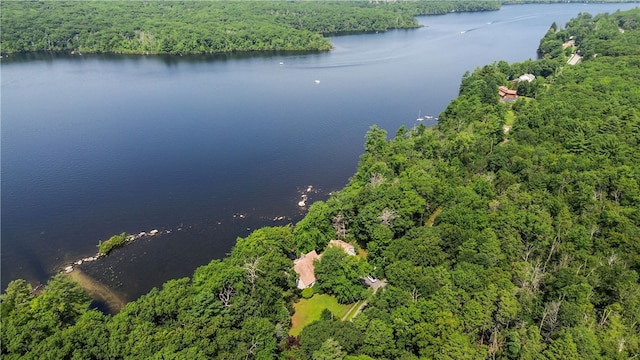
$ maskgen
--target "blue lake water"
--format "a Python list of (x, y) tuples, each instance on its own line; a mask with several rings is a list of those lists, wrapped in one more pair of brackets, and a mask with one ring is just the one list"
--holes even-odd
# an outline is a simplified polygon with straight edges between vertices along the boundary
[[(415, 126), (418, 115), (436, 115), (456, 96), (463, 72), (499, 60), (512, 62), (535, 58), (539, 41), (554, 20), (561, 25), (581, 12), (599, 13), (631, 8), (639, 4), (561, 4), (506, 6), (495, 12), (451, 14), (418, 18), (425, 28), (333, 37), (334, 50), (325, 53), (206, 57), (123, 56), (101, 55), (65, 56), (58, 55), (12, 56), (1, 63), (2, 165), (1, 251), (2, 289), (12, 279), (24, 278), (34, 283), (43, 282), (67, 262), (95, 253), (98, 241), (120, 232), (136, 233), (153, 229), (172, 230), (171, 234), (146, 238), (83, 270), (132, 299), (171, 278), (190, 275), (196, 267), (228, 253), (237, 236), (245, 236), (258, 226), (293, 223), (305, 213), (297, 204), (308, 185), (314, 185), (309, 200), (325, 199), (330, 191), (342, 188), (355, 171), (367, 129), (375, 123), (393, 135), (399, 126)], [(280, 215), (287, 220), (273, 222)]]

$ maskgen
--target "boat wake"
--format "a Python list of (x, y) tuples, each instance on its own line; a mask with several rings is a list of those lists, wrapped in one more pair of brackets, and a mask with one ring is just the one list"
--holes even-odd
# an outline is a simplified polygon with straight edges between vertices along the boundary
[(479, 30), (487, 26), (494, 25), (499, 25), (512, 23), (521, 21), (526, 20), (537, 18), (541, 16), (540, 14), (529, 14), (525, 15), (521, 15), (508, 19), (488, 21), (484, 25), (460, 31), (460, 34), (463, 34), (474, 31)]
[(471, 29), (464, 30), (460, 32), (462, 34), (466, 34), (464, 33), (475, 31), (481, 28), (479, 27), (475, 27), (473, 28), (469, 28)]

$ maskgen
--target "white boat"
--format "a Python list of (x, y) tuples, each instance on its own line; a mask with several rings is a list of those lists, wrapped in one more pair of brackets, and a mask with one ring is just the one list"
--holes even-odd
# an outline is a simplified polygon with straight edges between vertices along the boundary
[(424, 119), (425, 118), (421, 117), (421, 110), (419, 110), (419, 115), (417, 119), (415, 120), (419, 121), (423, 121)]
[(314, 80), (315, 83), (318, 84), (320, 83), (320, 80)]

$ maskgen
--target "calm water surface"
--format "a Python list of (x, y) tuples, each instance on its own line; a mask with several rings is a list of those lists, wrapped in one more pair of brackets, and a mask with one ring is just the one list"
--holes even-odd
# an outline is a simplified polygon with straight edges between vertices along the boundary
[[(120, 232), (136, 233), (153, 229), (172, 230), (171, 234), (147, 238), (82, 269), (132, 300), (170, 278), (190, 275), (196, 267), (227, 254), (236, 239), (261, 226), (296, 222), (306, 211), (297, 206), (302, 191), (312, 184), (311, 200), (325, 199), (330, 191), (342, 188), (355, 171), (367, 129), (374, 123), (393, 134), (400, 125), (413, 126), (418, 115), (438, 115), (456, 95), (462, 73), (501, 59), (511, 62), (535, 58), (538, 43), (553, 21), (562, 24), (580, 12), (600, 13), (630, 8), (638, 4), (581, 5), (581, 4), (505, 6), (498, 12), (452, 14), (419, 18), (425, 28), (332, 38), (336, 49), (326, 53), (232, 57), (103, 56), (99, 55), (10, 57), (1, 63), (2, 171), (1, 273), (3, 290), (9, 280), (22, 277), (34, 283), (43, 282), (63, 264), (95, 253), (98, 241)], [(274, 222), (276, 216), (285, 216), (287, 220)]]

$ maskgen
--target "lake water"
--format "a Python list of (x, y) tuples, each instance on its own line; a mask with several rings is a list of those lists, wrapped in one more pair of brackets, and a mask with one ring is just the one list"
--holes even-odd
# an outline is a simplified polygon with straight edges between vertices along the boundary
[[(393, 135), (399, 126), (415, 126), (418, 115), (437, 115), (456, 95), (463, 72), (501, 59), (511, 62), (535, 58), (539, 41), (554, 20), (560, 25), (581, 12), (599, 13), (631, 8), (639, 4), (561, 4), (505, 6), (498, 12), (462, 13), (419, 18), (425, 28), (332, 38), (336, 49), (326, 53), (212, 57), (114, 56), (101, 55), (8, 57), (1, 64), (2, 165), (1, 273), (3, 290), (11, 279), (24, 278), (33, 283), (43, 282), (67, 262), (96, 253), (97, 242), (119, 232), (136, 233), (153, 229), (170, 230), (170, 234), (145, 238), (82, 270), (123, 294), (129, 301), (171, 278), (190, 275), (196, 267), (228, 253), (237, 236), (245, 236), (256, 227), (296, 222), (306, 211), (297, 205), (303, 191), (313, 184), (310, 201), (327, 198), (329, 192), (342, 188), (355, 171), (367, 129), (375, 123)], [(272, 221), (282, 215), (286, 220)]]

